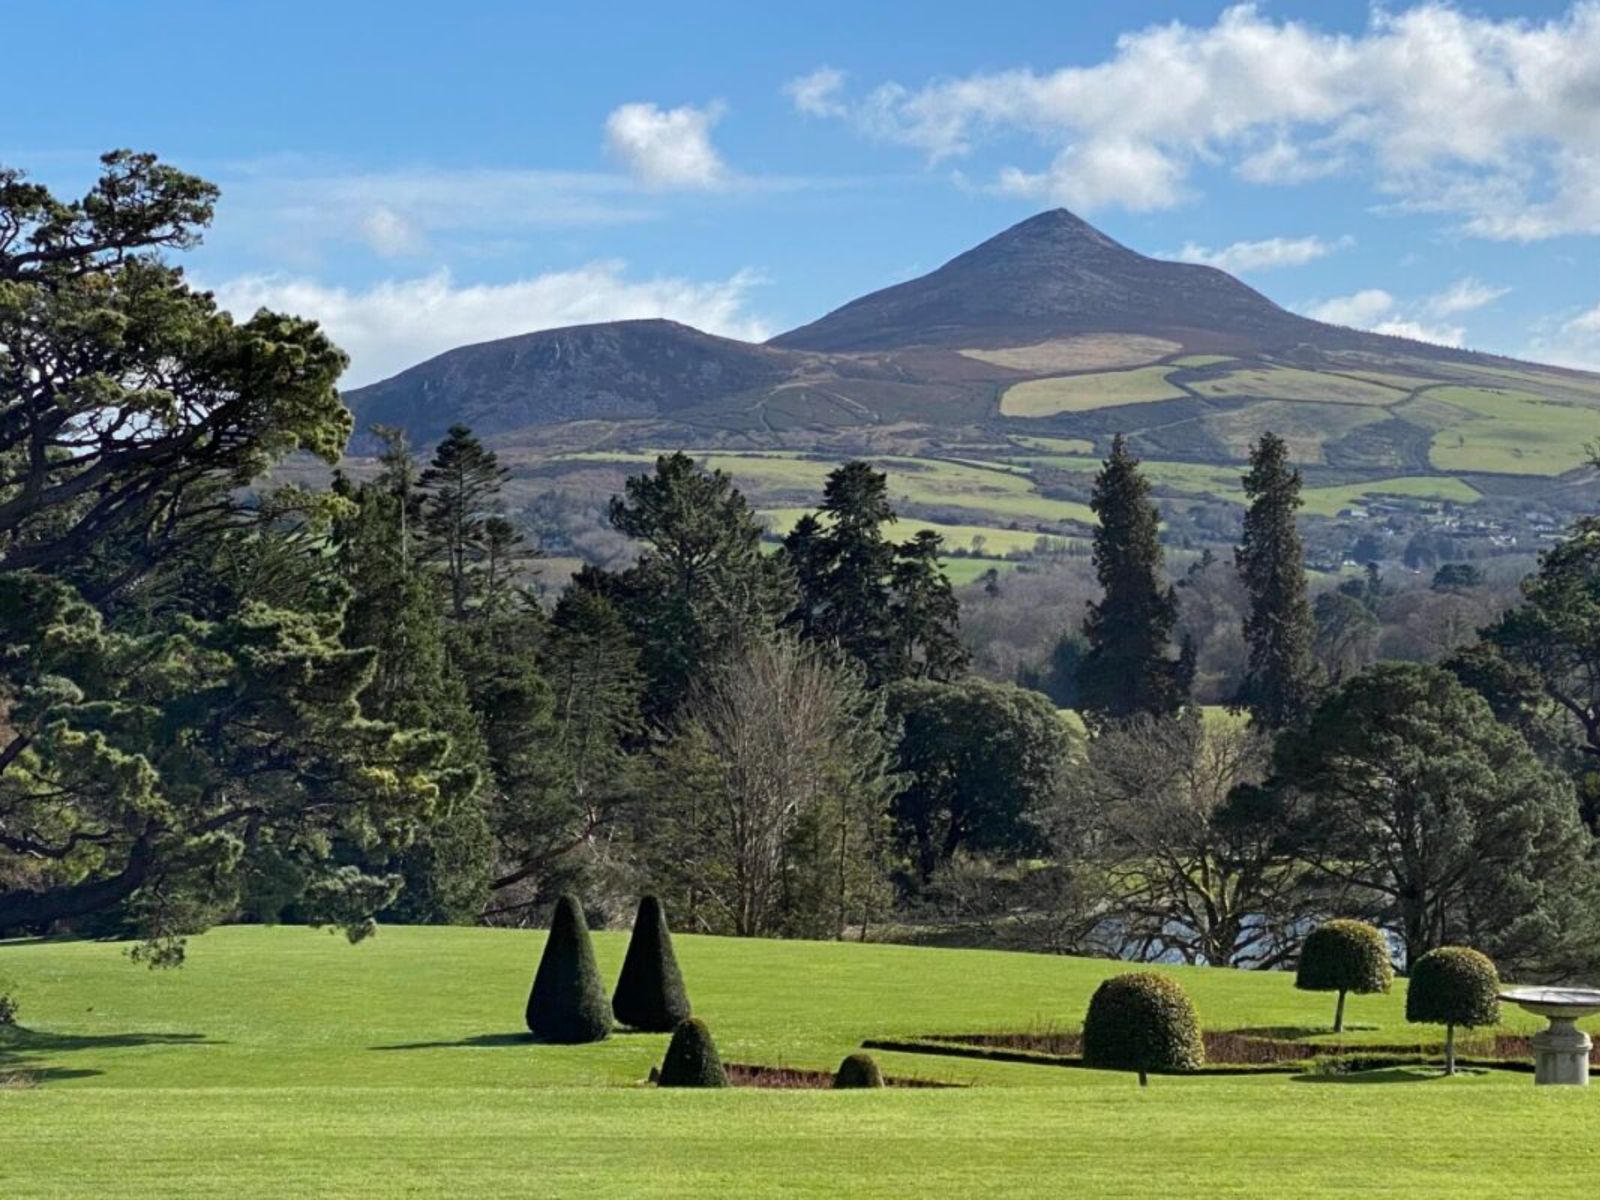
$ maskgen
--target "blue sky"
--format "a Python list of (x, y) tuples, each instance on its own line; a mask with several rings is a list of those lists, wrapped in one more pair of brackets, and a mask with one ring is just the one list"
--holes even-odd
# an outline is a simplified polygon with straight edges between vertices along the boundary
[(1142, 252), (1217, 262), (1291, 308), (1350, 323), (1600, 368), (1600, 4), (1484, 3), (1470, 5), (1257, 4), (876, 3), (324, 4), (0, 3), (9, 46), (6, 75), (19, 104), (0, 125), (0, 159), (68, 192), (88, 181), (98, 152), (120, 145), (152, 150), (224, 187), (216, 223), (190, 272), (238, 310), (264, 303), (318, 316), (353, 355), (350, 383), (369, 382), (456, 344), (575, 322), (661, 314), (734, 336), (770, 336), (863, 292), (916, 275), (1034, 211), (1065, 204)]

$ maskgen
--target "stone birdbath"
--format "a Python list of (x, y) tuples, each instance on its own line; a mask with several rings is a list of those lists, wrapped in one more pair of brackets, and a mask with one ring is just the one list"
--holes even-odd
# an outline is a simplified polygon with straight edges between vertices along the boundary
[(1592, 1041), (1588, 1034), (1576, 1028), (1575, 1021), (1600, 1013), (1600, 989), (1537, 987), (1516, 989), (1501, 993), (1500, 999), (1513, 1003), (1531, 1013), (1547, 1018), (1551, 1025), (1531, 1039), (1536, 1061), (1535, 1085), (1566, 1085), (1587, 1086), (1589, 1079), (1589, 1059)]

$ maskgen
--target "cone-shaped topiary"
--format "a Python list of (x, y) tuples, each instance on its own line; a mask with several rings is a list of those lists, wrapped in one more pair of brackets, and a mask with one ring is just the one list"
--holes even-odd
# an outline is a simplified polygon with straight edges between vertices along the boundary
[(879, 1066), (871, 1055), (859, 1052), (849, 1055), (843, 1059), (835, 1075), (833, 1085), (834, 1089), (880, 1088), (885, 1086), (884, 1077)]
[(1368, 994), (1389, 992), (1392, 983), (1393, 968), (1388, 944), (1381, 931), (1366, 922), (1336, 918), (1312, 930), (1302, 945), (1295, 986), (1302, 990), (1338, 992), (1333, 1032), (1342, 1032), (1346, 993)]
[(634, 1029), (656, 1032), (669, 1032), (691, 1015), (691, 1007), (675, 957), (670, 933), (662, 905), (656, 897), (648, 895), (641, 899), (628, 948), (612, 1001), (612, 1010), (617, 1021)]
[(662, 1087), (686, 1087), (715, 1088), (728, 1086), (728, 1080), (710, 1033), (703, 1021), (692, 1017), (680, 1022), (674, 1031), (659, 1073), (658, 1084)]
[(1406, 1019), (1411, 1022), (1446, 1025), (1446, 1074), (1455, 1074), (1455, 1054), (1454, 1035), (1456, 1026), (1473, 1027), (1497, 1024), (1499, 1019), (1499, 977), (1493, 962), (1481, 952), (1466, 947), (1443, 947), (1423, 954), (1412, 967), (1406, 1005)]
[(604, 1040), (611, 1031), (611, 1013), (595, 963), (589, 932), (580, 905), (572, 895), (561, 895), (553, 912), (550, 929), (527, 1003), (526, 1018), (529, 1030), (543, 1042), (571, 1044)]
[(1113, 976), (1101, 983), (1092, 997), (1083, 1026), (1083, 1056), (1086, 1066), (1138, 1071), (1141, 1086), (1147, 1085), (1147, 1072), (1191, 1070), (1204, 1064), (1204, 1051), (1197, 1014), (1184, 989), (1172, 978), (1146, 971)]

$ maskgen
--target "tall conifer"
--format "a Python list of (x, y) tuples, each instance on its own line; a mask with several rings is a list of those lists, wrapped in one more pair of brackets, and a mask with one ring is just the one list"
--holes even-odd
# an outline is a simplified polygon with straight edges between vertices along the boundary
[(1162, 581), (1163, 554), (1159, 541), (1159, 512), (1149, 499), (1150, 486), (1119, 433), (1095, 483), (1090, 505), (1100, 520), (1093, 537), (1093, 563), (1104, 594), (1100, 602), (1090, 606), (1084, 629), (1089, 647), (1079, 671), (1080, 707), (1090, 718), (1115, 720), (1143, 713), (1158, 715), (1175, 712), (1186, 700), (1193, 669), (1192, 654), (1169, 657), (1169, 644), (1178, 613), (1175, 590)]
[(1295, 515), (1301, 504), (1301, 473), (1289, 465), (1285, 440), (1267, 431), (1251, 450), (1249, 471), (1242, 480), (1249, 506), (1244, 519), (1243, 540), (1236, 553), (1236, 564), (1250, 600), (1243, 628), (1248, 651), (1247, 671), (1238, 699), (1256, 724), (1271, 730), (1297, 724), (1307, 717), (1315, 697), (1314, 623), (1306, 589), (1302, 546)]

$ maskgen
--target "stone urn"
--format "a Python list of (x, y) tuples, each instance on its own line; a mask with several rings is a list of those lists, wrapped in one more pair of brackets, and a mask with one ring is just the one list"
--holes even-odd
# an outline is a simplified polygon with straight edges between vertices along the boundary
[(1600, 1013), (1600, 989), (1542, 987), (1514, 989), (1500, 994), (1500, 998), (1548, 1020), (1550, 1026), (1531, 1039), (1535, 1057), (1535, 1085), (1563, 1085), (1588, 1086), (1591, 1040), (1588, 1034), (1576, 1028), (1577, 1021)]

